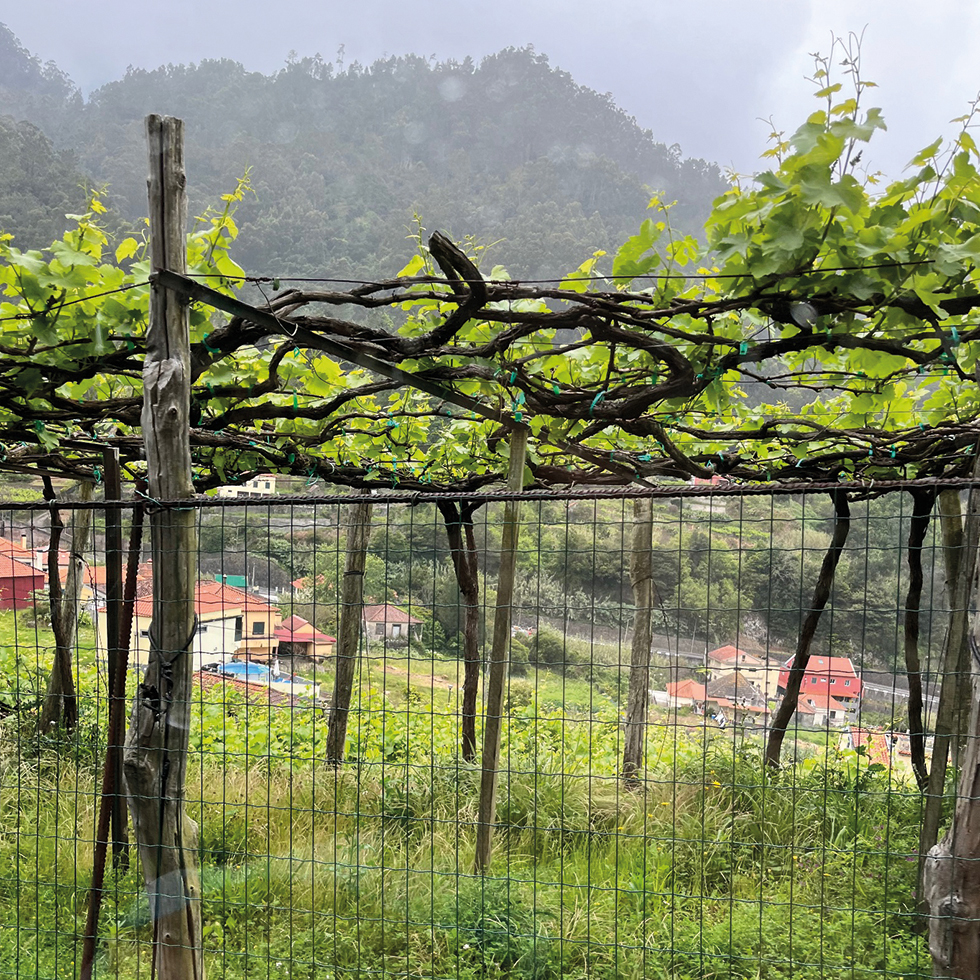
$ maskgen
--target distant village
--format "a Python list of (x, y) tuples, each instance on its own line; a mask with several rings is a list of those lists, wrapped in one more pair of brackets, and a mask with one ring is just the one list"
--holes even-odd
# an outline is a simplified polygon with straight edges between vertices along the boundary
[[(654, 702), (676, 710), (687, 709), (722, 728), (735, 725), (766, 729), (775, 706), (786, 692), (794, 657), (778, 660), (747, 652), (734, 645), (725, 645), (707, 652), (704, 667), (694, 671), (704, 679), (691, 678), (668, 682), (666, 691), (652, 693)], [(801, 684), (795, 722), (801, 728), (840, 730), (839, 748), (861, 750), (872, 762), (889, 767), (897, 760), (911, 759), (908, 732), (875, 730), (861, 725), (862, 680), (851, 659), (846, 657), (811, 656)]]
[[(334, 656), (336, 640), (299, 615), (282, 618), (279, 608), (283, 600), (299, 594), (308, 583), (301, 579), (291, 582), (291, 594), (279, 595), (249, 587), (245, 576), (217, 575), (197, 582), (195, 597), (197, 628), (193, 648), (195, 676), (203, 689), (229, 683), (250, 697), (282, 704), (294, 703), (300, 697), (320, 699), (320, 686), (292, 673), (296, 665), (322, 665)], [(709, 651), (689, 678), (670, 681), (664, 691), (651, 691), (652, 703), (676, 711), (688, 711), (719, 727), (735, 726), (766, 729), (773, 708), (785, 692), (793, 657), (772, 660), (764, 651), (750, 652), (730, 644)], [(801, 687), (796, 718), (798, 727), (841, 731), (841, 748), (861, 749), (880, 764), (889, 765), (894, 756), (910, 756), (907, 733), (877, 731), (860, 726), (863, 680), (849, 657), (811, 656)], [(0, 610), (20, 610), (34, 607), (35, 594), (47, 589), (47, 548), (30, 548), (24, 534), (19, 542), (0, 536)], [(363, 626), (366, 649), (374, 642), (402, 641), (420, 634), (422, 622), (395, 604), (365, 604)], [(139, 568), (130, 658), (135, 665), (147, 663), (152, 612), (152, 573), (150, 561)], [(81, 601), (92, 617), (97, 648), (104, 648), (106, 566), (85, 565)], [(272, 497), (277, 493), (276, 476), (264, 473), (240, 485), (219, 488), (218, 496), (227, 499)], [(67, 576), (69, 554), (63, 550), (57, 557), (62, 584)]]

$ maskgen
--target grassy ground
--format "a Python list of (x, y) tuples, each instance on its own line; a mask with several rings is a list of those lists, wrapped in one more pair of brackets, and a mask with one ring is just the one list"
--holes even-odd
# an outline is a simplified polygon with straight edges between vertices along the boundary
[[(813, 753), (775, 776), (764, 773), (757, 736), (704, 727), (704, 719), (657, 713), (648, 731), (646, 779), (629, 790), (617, 778), (621, 748), (620, 706), (585, 680), (548, 674), (512, 682), (503, 739), (497, 831), (490, 875), (472, 873), (480, 769), (458, 759), (460, 676), (454, 662), (364, 660), (349, 727), (348, 764), (337, 770), (323, 762), (326, 721), (318, 711), (270, 708), (211, 691), (195, 707), (188, 792), (188, 815), (198, 824), (207, 966), (211, 977), (352, 978), (356, 977), (551, 978), (852, 978), (930, 975), (924, 943), (914, 932), (912, 914), (919, 797), (912, 786), (853, 754)], [(92, 736), (97, 700), (84, 700), (82, 733), (61, 743), (32, 736), (27, 713), (10, 713), (0, 727), (0, 976), (60, 978), (77, 975), (90, 875), (101, 743)], [(102, 916), (96, 977), (148, 976), (151, 929), (141, 878), (136, 868), (111, 874)]]

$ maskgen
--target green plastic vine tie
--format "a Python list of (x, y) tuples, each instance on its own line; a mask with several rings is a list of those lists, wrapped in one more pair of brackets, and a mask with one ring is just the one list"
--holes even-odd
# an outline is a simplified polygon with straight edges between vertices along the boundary
[(93, 466), (93, 475), (95, 479), (96, 484), (98, 485), (102, 483), (102, 476), (101, 469), (97, 466)]
[(554, 384), (552, 389), (554, 394), (559, 397), (560, 393), (560, 388), (558, 384)]
[(748, 352), (748, 341), (742, 341), (739, 346), (739, 355), (742, 356), (746, 355)]
[(205, 333), (202, 338), (202, 342), (208, 352), (212, 354), (220, 354), (220, 350), (212, 347), (208, 344), (207, 339), (210, 333)]
[(589, 411), (589, 415), (591, 418), (596, 407), (599, 403), (605, 399), (605, 390), (597, 394), (593, 400), (590, 406)]
[(958, 346), (960, 342), (958, 331), (956, 326), (951, 326), (951, 344), (954, 348)]
[(511, 372), (509, 379), (509, 383), (512, 384), (516, 381), (517, 374), (516, 370), (515, 370)]

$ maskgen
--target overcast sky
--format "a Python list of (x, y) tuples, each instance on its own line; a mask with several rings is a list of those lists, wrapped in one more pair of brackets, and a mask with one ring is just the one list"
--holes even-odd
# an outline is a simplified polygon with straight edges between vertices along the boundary
[(880, 87), (867, 93), (866, 105), (881, 105), (889, 127), (863, 161), (896, 177), (915, 151), (951, 129), (949, 119), (963, 114), (980, 89), (980, 4), (975, 0), (715, 0), (616, 0), (604, 6), (582, 0), (500, 0), (479, 4), (441, 0), (361, 0), (355, 3), (308, 0), (236, 0), (235, 4), (172, 0), (168, 4), (121, 0), (99, 0), (94, 4), (66, 4), (61, 0), (3, 1), (0, 16), (29, 50), (65, 69), (86, 92), (123, 74), (128, 65), (147, 68), (227, 56), (251, 69), (270, 73), (283, 65), (290, 51), (334, 60), (342, 43), (346, 60), (366, 64), (383, 55), (413, 53), (460, 59), (529, 43), (581, 83), (606, 93), (664, 142), (680, 144), (685, 155), (702, 156), (743, 173), (755, 171), (770, 128), (759, 119), (772, 116), (780, 129), (793, 130), (816, 105), (811, 96), (812, 51), (828, 52), (831, 36), (864, 31), (863, 76)]

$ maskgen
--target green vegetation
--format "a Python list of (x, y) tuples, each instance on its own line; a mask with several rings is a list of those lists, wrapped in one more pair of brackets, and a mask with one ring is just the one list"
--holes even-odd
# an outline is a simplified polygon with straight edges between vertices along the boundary
[[(799, 760), (775, 775), (764, 771), (756, 739), (706, 728), (695, 717), (658, 715), (650, 727), (648, 775), (639, 793), (625, 792), (617, 778), (621, 735), (615, 702), (593, 692), (583, 704), (556, 677), (534, 695), (526, 681), (512, 682), (493, 873), (485, 879), (472, 876), (473, 829), (480, 770), (460, 761), (456, 696), (408, 660), (403, 675), (365, 664), (351, 725), (350, 762), (337, 772), (322, 762), (326, 720), (310, 707), (270, 709), (231, 693), (207, 692), (195, 707), (189, 792), (191, 817), (199, 823), (207, 967), (222, 977), (279, 976), (328, 979), (373, 970), (384, 976), (482, 977), (803, 978), (929, 975), (924, 941), (911, 928), (919, 796), (912, 786), (858, 755), (800, 746)], [(90, 871), (98, 755), (79, 744), (26, 747), (13, 715), (2, 726), (3, 780), (0, 789), (0, 898), (12, 913), (0, 928), (0, 960), (22, 977), (75, 974)], [(151, 927), (136, 868), (109, 876), (96, 975), (133, 975), (147, 968)]]
[[(606, 96), (587, 89), (530, 49), (507, 49), (480, 62), (436, 62), (412, 55), (343, 68), (314, 57), (292, 62), (268, 77), (228, 60), (129, 72), (82, 101), (70, 80), (23, 49), (7, 28), (0, 24), (0, 114), (31, 121), (60, 149), (71, 151), (91, 181), (108, 184), (111, 202), (124, 222), (135, 223), (145, 214), (145, 157), (142, 117), (163, 110), (186, 119), (192, 206), (199, 209), (216, 200), (249, 167), (254, 191), (238, 213), (244, 244), (237, 258), (251, 273), (346, 278), (385, 276), (405, 263), (406, 240), (417, 212), (428, 225), (487, 243), (505, 241), (508, 268), (521, 279), (552, 277), (576, 266), (596, 249), (612, 250), (633, 231), (653, 192), (678, 201), (674, 222), (685, 230), (695, 230), (726, 185), (716, 165), (680, 157), (680, 148), (655, 141)], [(0, 231), (13, 232), (20, 247), (36, 247), (51, 240), (29, 216), (16, 211), (0, 219)], [(69, 208), (42, 196), (58, 222)], [(43, 166), (51, 149), (39, 146), (36, 167)], [(81, 181), (60, 179), (61, 194)]]

